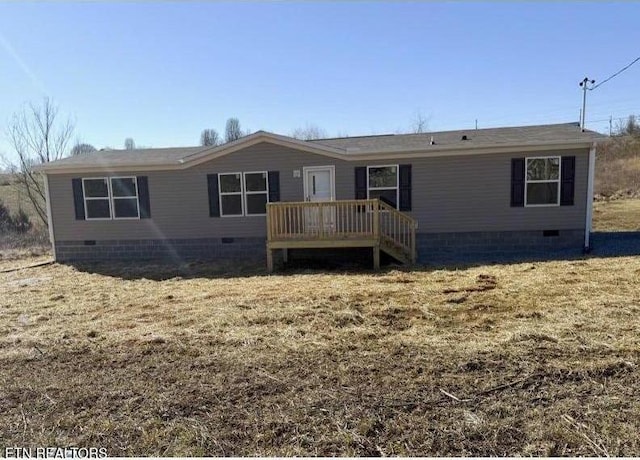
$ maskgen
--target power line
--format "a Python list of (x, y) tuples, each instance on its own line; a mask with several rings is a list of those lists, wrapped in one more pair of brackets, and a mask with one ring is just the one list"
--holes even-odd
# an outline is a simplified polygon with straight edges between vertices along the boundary
[(629, 68), (634, 64), (639, 61), (640, 61), (640, 56), (639, 56), (629, 64), (621, 69), (620, 70), (596, 85), (588, 89), (592, 91), (615, 77), (623, 72)]
[(611, 120), (617, 121), (624, 120), (628, 120), (629, 118), (629, 116), (625, 116), (623, 117), (610, 117), (605, 119), (587, 120), (587, 123), (592, 123), (607, 122)]

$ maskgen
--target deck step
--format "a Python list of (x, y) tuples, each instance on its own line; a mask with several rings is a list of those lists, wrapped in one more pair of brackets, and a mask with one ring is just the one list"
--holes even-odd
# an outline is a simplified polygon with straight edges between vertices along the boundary
[(410, 265), (412, 263), (410, 255), (408, 254), (397, 245), (393, 245), (383, 242), (380, 246), (380, 250), (381, 250), (395, 259), (404, 264)]

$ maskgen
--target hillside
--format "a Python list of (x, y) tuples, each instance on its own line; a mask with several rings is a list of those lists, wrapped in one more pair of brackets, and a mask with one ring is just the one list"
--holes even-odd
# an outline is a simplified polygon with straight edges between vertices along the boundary
[(621, 136), (611, 138), (599, 145), (596, 156), (596, 168), (594, 190), (596, 200), (628, 198), (640, 198), (640, 136)]

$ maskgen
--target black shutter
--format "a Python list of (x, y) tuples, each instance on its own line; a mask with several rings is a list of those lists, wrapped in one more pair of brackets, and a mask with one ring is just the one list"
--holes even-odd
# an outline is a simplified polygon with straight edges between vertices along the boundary
[(220, 217), (219, 193), (218, 184), (218, 174), (207, 174), (208, 187), (209, 207), (209, 213), (210, 217)]
[(574, 195), (575, 173), (575, 156), (569, 156), (561, 158), (561, 163), (560, 206), (569, 206), (574, 205)]
[(151, 217), (150, 206), (150, 202), (148, 186), (148, 176), (138, 176), (137, 178), (138, 196), (140, 216), (141, 219), (146, 219)]
[(84, 200), (82, 182), (82, 178), (73, 178), (72, 181), (72, 186), (74, 199), (75, 215), (76, 220), (85, 220)]
[(355, 167), (355, 199), (367, 199), (367, 167)]
[(411, 211), (412, 207), (412, 171), (410, 163), (409, 165), (399, 165), (399, 204), (398, 209), (401, 211)]
[(525, 158), (512, 158), (511, 183), (511, 207), (524, 207), (525, 177)]
[(268, 187), (269, 191), (268, 202), (280, 202), (280, 190), (279, 171), (268, 171)]

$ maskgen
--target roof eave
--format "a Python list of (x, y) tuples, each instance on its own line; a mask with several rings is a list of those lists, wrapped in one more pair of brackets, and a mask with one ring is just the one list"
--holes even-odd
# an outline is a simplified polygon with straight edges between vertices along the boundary
[(265, 141), (346, 161), (352, 161), (397, 158), (450, 156), (518, 152), (528, 152), (540, 150), (562, 150), (588, 148), (604, 139), (591, 139), (564, 141), (535, 142), (511, 144), (492, 144), (469, 146), (452, 145), (448, 146), (430, 146), (418, 149), (374, 150), (347, 153), (334, 149), (316, 148), (308, 143), (283, 136), (266, 133), (255, 133), (251, 139), (244, 138), (228, 145), (218, 147), (184, 157), (176, 161), (154, 164), (136, 164), (122, 165), (106, 164), (84, 165), (62, 165), (48, 164), (36, 166), (36, 171), (54, 174), (94, 172), (103, 172), (179, 170), (189, 168), (234, 152), (243, 148)]
[(574, 140), (568, 141), (526, 142), (522, 143), (510, 144), (501, 143), (478, 145), (462, 146), (458, 144), (454, 145), (437, 145), (418, 148), (387, 150), (366, 150), (348, 153), (347, 157), (356, 157), (361, 158), (375, 156), (387, 156), (397, 157), (407, 154), (417, 154), (427, 156), (433, 156), (493, 153), (498, 153), (516, 151), (523, 149), (528, 151), (546, 149), (560, 149), (587, 148), (592, 146), (596, 142), (602, 141), (603, 139), (586, 139), (578, 141)]

